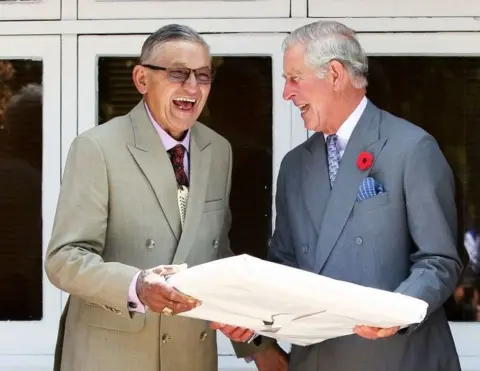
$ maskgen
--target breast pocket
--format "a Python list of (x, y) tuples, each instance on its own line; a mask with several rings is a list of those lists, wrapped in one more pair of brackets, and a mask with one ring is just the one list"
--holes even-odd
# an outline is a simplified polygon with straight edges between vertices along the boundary
[(390, 195), (389, 192), (385, 192), (378, 195), (372, 197), (368, 199), (361, 201), (356, 201), (354, 208), (354, 212), (359, 212), (369, 210), (373, 210), (378, 208), (382, 206), (388, 205), (391, 201)]
[(223, 209), (225, 207), (225, 203), (223, 199), (216, 199), (218, 200), (206, 201), (204, 204), (204, 213)]

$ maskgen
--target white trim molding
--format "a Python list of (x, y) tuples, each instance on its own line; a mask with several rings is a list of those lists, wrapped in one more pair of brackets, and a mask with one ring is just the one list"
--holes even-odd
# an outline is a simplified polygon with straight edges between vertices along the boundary
[[(212, 19), (194, 19), (178, 18), (134, 20), (80, 20), (40, 21), (19, 22), (5, 21), (0, 22), (0, 35), (65, 35), (69, 34), (82, 35), (93, 34), (97, 35), (120, 34), (150, 34), (166, 24), (175, 23), (185, 24), (202, 33), (285, 33), (307, 24), (324, 18), (301, 18), (234, 18)], [(480, 32), (480, 18), (471, 17), (431, 18), (370, 18), (328, 18), (345, 24), (358, 32), (422, 32), (426, 33), (437, 32)]]
[(12, 0), (8, 0), (5, 2), (0, 2), (0, 21), (11, 20), (21, 20), (25, 21), (30, 20), (56, 20), (60, 19), (61, 13), (61, 0), (32, 0), (28, 1)]

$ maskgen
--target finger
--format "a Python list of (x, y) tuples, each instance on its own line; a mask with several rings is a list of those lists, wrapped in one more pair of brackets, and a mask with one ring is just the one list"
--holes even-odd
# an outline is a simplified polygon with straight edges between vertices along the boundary
[(153, 272), (163, 276), (170, 275), (177, 273), (183, 270), (187, 269), (187, 264), (182, 264), (178, 265), (163, 265), (153, 268)]
[(393, 335), (398, 332), (399, 328), (400, 327), (394, 327), (392, 328), (384, 328), (379, 330), (377, 334), (379, 338), (380, 337), (388, 337)]
[(221, 330), (226, 336), (230, 337), (233, 332), (234, 331), (238, 328), (235, 326), (228, 325), (224, 325), (221, 329)]
[(165, 297), (162, 292), (154, 289), (146, 292), (144, 300), (148, 307), (155, 311), (160, 311), (164, 308), (167, 307), (171, 309), (175, 312), (181, 312), (192, 309), (196, 306), (192, 303), (191, 305), (182, 303), (175, 302)]
[(165, 307), (172, 309), (175, 314), (181, 313), (192, 310), (193, 309), (199, 305), (196, 303), (191, 303), (193, 304), (188, 303), (186, 304), (173, 301), (166, 299), (164, 296), (160, 295), (156, 295), (151, 298), (150, 302), (155, 305), (155, 307), (163, 309)]
[(221, 323), (215, 322), (211, 322), (210, 325), (210, 327), (214, 330), (223, 329), (221, 328), (225, 327), (225, 325)]
[(247, 340), (252, 336), (248, 334), (251, 332), (243, 328), (238, 327), (231, 332), (230, 333), (230, 338), (235, 341), (239, 342), (243, 342)]
[(354, 332), (358, 335), (367, 339), (371, 339), (372, 340), (377, 338), (379, 329), (375, 328), (376, 327), (361, 326), (357, 326), (354, 328)]
[(199, 301), (192, 297), (183, 294), (167, 284), (159, 284), (156, 288), (157, 292), (161, 295), (167, 300), (173, 302), (185, 304), (190, 305), (197, 305)]
[(239, 342), (243, 342), (248, 340), (253, 334), (253, 332), (247, 329), (239, 327), (228, 326), (221, 330), (223, 333), (233, 340)]
[(250, 330), (245, 330), (244, 334), (239, 337), (240, 341), (239, 339), (240, 342), (245, 342), (249, 340), (254, 334), (254, 332)]
[(193, 309), (198, 306), (195, 304), (188, 304), (178, 303), (174, 303), (172, 307), (171, 307), (173, 310), (175, 314), (177, 314), (189, 311)]

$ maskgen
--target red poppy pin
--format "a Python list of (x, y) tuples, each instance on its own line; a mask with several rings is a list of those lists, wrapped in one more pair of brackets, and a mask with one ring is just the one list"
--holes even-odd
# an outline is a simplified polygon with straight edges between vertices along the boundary
[(374, 158), (372, 154), (369, 152), (361, 152), (357, 160), (357, 164), (358, 168), (362, 171), (364, 171), (368, 169), (372, 166)]

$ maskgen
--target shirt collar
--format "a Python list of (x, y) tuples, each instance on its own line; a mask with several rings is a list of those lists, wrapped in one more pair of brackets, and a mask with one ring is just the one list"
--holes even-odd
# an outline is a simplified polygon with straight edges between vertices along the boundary
[[(337, 136), (337, 146), (339, 151), (344, 151), (351, 136), (363, 113), (366, 107), (368, 101), (366, 97), (364, 96), (358, 105), (355, 109), (340, 127), (336, 132)], [(325, 138), (329, 135), (325, 135), (324, 134)]]
[(183, 145), (188, 153), (189, 151), (190, 138), (191, 134), (189, 129), (186, 135), (182, 141), (178, 141), (172, 137), (156, 122), (151, 113), (145, 101), (144, 101), (145, 108), (151, 122), (159, 136), (167, 152), (169, 150), (178, 144)]

